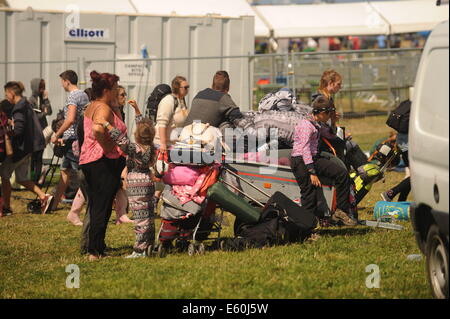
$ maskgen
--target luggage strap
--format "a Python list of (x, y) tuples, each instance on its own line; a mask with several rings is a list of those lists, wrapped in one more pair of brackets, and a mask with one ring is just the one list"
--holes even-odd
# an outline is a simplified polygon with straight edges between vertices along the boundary
[[(225, 170), (232, 175), (240, 180), (244, 182), (256, 190), (264, 195), (268, 198), (272, 197), (271, 196), (262, 190), (255, 186), (245, 179), (240, 176), (229, 169), (225, 167), (224, 168)], [(243, 195), (247, 196), (247, 197), (249, 196), (243, 193)], [(241, 192), (240, 189), (239, 192)]]
[(322, 137), (322, 139), (332, 151), (335, 157), (336, 155), (337, 157), (336, 152), (335, 150), (331, 144), (326, 138)]
[[(373, 157), (378, 153), (378, 150), (375, 150), (371, 155), (368, 160), (368, 162), (372, 161)], [(389, 141), (389, 138), (385, 140), (380, 143), (381, 144), (383, 144)]]

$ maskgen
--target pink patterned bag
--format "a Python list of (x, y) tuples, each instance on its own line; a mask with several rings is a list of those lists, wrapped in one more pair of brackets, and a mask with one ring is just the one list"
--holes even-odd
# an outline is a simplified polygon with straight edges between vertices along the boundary
[(168, 171), (164, 175), (162, 179), (165, 184), (172, 185), (186, 185), (193, 186), (202, 172), (198, 169), (187, 166), (177, 165), (179, 166), (174, 166), (170, 165)]

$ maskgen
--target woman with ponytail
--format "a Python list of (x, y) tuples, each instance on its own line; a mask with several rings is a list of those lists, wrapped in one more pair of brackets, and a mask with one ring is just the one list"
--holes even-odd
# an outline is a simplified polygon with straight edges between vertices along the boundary
[[(324, 71), (321, 77), (318, 91), (312, 95), (312, 103), (320, 97), (322, 97), (330, 101), (330, 106), (332, 110), (330, 113), (330, 119), (325, 123), (320, 123), (320, 125), (329, 130), (333, 134), (337, 134), (337, 127), (336, 123), (340, 120), (340, 114), (336, 110), (334, 99), (334, 95), (339, 92), (342, 86), (342, 77), (339, 73), (332, 69), (329, 69)], [(359, 167), (367, 163), (367, 156), (363, 153), (358, 144), (349, 137), (345, 141), (338, 137), (328, 141), (332, 146), (337, 157), (341, 159), (349, 170), (352, 166), (355, 170)], [(319, 146), (320, 150), (323, 151), (332, 152), (326, 144), (321, 142)]]
[[(330, 101), (331, 107), (335, 108), (333, 96), (338, 93), (341, 88), (342, 84), (342, 78), (340, 74), (334, 70), (331, 69), (324, 71), (321, 77), (319, 87), (317, 93), (312, 95), (312, 102), (314, 102), (317, 98), (321, 96)], [(329, 124), (332, 120), (336, 121), (340, 118), (340, 114), (333, 111), (330, 115), (330, 119)], [(332, 127), (335, 133), (336, 126)]]
[(108, 127), (112, 126), (125, 135), (127, 131), (119, 111), (112, 107), (117, 105), (119, 76), (113, 74), (105, 73), (100, 74), (93, 70), (90, 75), (92, 82), (92, 91), (95, 98), (86, 109), (84, 115), (84, 141), (81, 148), (80, 157), (80, 164), (87, 183), (88, 210), (83, 225), (83, 237), (81, 245), (82, 253), (88, 253), (90, 260), (95, 260), (104, 256), (106, 246), (105, 239), (107, 225), (111, 214), (113, 201), (116, 193), (120, 186), (120, 176), (125, 164), (124, 154), (108, 135)]

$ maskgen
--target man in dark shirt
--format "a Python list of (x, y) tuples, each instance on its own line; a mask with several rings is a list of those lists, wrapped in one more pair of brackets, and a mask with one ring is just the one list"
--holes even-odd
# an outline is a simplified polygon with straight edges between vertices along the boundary
[(29, 172), (31, 153), (45, 149), (45, 142), (39, 121), (31, 106), (27, 100), (23, 95), (24, 88), (21, 82), (10, 81), (4, 86), (6, 99), (14, 106), (11, 112), (11, 122), (12, 126), (11, 137), (11, 142), (13, 150), (12, 156), (6, 158), (0, 165), (1, 186), (4, 199), (3, 215), (11, 215), (12, 211), (10, 206), (11, 190), (11, 186), (10, 179), (13, 172), (15, 172), (16, 181), (31, 191), (37, 194), (41, 202), (42, 213), (46, 213), (52, 199), (52, 196), (43, 192), (35, 183), (30, 180)]
[(202, 90), (194, 97), (189, 114), (183, 126), (191, 125), (190, 124), (197, 120), (203, 123), (209, 123), (210, 126), (219, 127), (224, 122), (234, 123), (235, 120), (243, 117), (239, 109), (233, 101), (228, 93), (230, 84), (230, 79), (228, 73), (225, 71), (217, 71), (213, 79), (212, 87)]

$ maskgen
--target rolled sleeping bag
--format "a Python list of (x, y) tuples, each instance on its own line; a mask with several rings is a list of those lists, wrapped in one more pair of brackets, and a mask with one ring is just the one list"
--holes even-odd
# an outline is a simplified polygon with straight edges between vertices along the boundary
[(210, 187), (207, 192), (207, 198), (217, 203), (220, 207), (236, 216), (240, 220), (245, 223), (255, 224), (259, 221), (261, 212), (256, 208), (250, 205), (244, 198), (240, 197), (229, 190), (223, 183), (217, 182)]
[(385, 218), (386, 217), (392, 217), (398, 220), (408, 220), (409, 218), (410, 208), (411, 202), (395, 202), (379, 201), (375, 204), (374, 211), (374, 217), (376, 220)]

